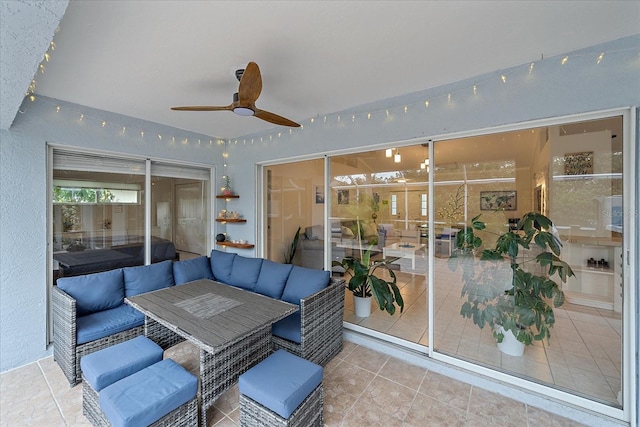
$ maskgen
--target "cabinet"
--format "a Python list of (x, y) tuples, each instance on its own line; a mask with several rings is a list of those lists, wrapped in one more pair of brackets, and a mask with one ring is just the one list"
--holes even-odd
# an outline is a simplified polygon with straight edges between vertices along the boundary
[(561, 258), (570, 264), (575, 276), (568, 278), (567, 282), (563, 285), (563, 289), (569, 302), (576, 304), (597, 308), (619, 311), (621, 310), (622, 275), (621, 260), (622, 247), (620, 239), (602, 238), (572, 238), (563, 242)]
[[(216, 242), (216, 245), (224, 247), (233, 247), (243, 249), (250, 249), (254, 247), (254, 245), (246, 242), (241, 243), (232, 241), (225, 241), (221, 242)], [(214, 221), (225, 224), (243, 224), (247, 222), (246, 219), (240, 218), (226, 217), (222, 217), (218, 216)], [(224, 199), (226, 204), (234, 199), (238, 199), (239, 195), (232, 194), (230, 195), (221, 194), (216, 196), (217, 199)]]

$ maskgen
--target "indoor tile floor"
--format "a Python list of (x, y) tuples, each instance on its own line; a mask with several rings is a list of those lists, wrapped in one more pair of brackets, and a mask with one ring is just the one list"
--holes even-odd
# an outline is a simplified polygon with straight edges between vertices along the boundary
[[(470, 385), (355, 344), (346, 341), (343, 350), (324, 369), (324, 422), (326, 426), (386, 426), (495, 426), (580, 426), (576, 422), (504, 397), (492, 392)], [(70, 388), (62, 372), (51, 356), (42, 360), (2, 374), (0, 378), (0, 427), (41, 426), (90, 426), (87, 420), (82, 414), (82, 385)], [(217, 401), (210, 414), (211, 426), (238, 426), (238, 387), (233, 387)], [(183, 343), (167, 351), (166, 356), (171, 357), (196, 374), (198, 369), (196, 348), (188, 343)]]
[[(465, 319), (459, 314), (461, 305), (461, 280), (451, 275), (445, 259), (437, 258), (435, 267), (438, 279), (435, 284), (434, 320), (435, 324), (434, 339), (438, 351), (541, 382), (610, 405), (619, 406), (618, 393), (621, 388), (621, 348), (622, 325), (620, 313), (567, 303), (560, 308), (555, 309), (556, 323), (551, 332), (550, 342), (537, 342), (532, 346), (527, 347), (523, 357), (508, 356), (499, 351), (489, 328), (480, 329), (469, 319)], [(404, 312), (391, 316), (373, 306), (371, 317), (361, 318), (355, 316), (351, 294), (347, 290), (345, 297), (345, 321), (406, 340), (410, 342), (428, 346), (427, 287), (426, 266), (421, 266), (422, 273), (395, 271), (398, 285), (405, 302)]]

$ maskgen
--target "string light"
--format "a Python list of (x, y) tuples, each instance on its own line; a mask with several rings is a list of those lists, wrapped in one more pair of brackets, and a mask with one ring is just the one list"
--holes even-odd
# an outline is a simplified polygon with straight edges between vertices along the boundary
[[(532, 74), (538, 61), (534, 61), (519, 67), (495, 73), (483, 80), (479, 80), (466, 87), (457, 89), (449, 93), (445, 93), (434, 98), (425, 100), (419, 102), (424, 104), (425, 109), (429, 109), (433, 100), (442, 98), (446, 95), (448, 103), (453, 104), (452, 98), (453, 94), (462, 93), (471, 89), (473, 95), (478, 95), (478, 86), (483, 83), (490, 82), (497, 74), (503, 83), (507, 83), (507, 76), (520, 72)], [(35, 88), (36, 90), (36, 76), (45, 72), (45, 67), (44, 63), (48, 62), (53, 58), (50, 52), (56, 48), (52, 41), (49, 51), (44, 54), (42, 62), (38, 67), (39, 72), (31, 82), (26, 95), (30, 101), (34, 102), (36, 99)], [(419, 104), (417, 102), (403, 105), (399, 105), (391, 106), (372, 111), (366, 113), (367, 120), (371, 120), (372, 116), (384, 111), (387, 120), (393, 119), (393, 113), (402, 109), (406, 114), (412, 106)], [(566, 64), (570, 58), (581, 57), (596, 58), (590, 60), (599, 65), (603, 60), (605, 53), (610, 55), (612, 51), (596, 53), (582, 53), (574, 55), (566, 55), (560, 58), (559, 65), (561, 66)], [(310, 118), (308, 123), (315, 124), (317, 119), (322, 118), (324, 123), (329, 123), (334, 116), (338, 123), (342, 123), (342, 118), (340, 114), (327, 114), (329, 115), (318, 116)], [(129, 129), (130, 136), (140, 132), (140, 137), (144, 138), (144, 131), (136, 129)], [(88, 124), (90, 121), (84, 120), (85, 114), (79, 111), (71, 112), (79, 115), (79, 120)], [(623, 48), (612, 52), (638, 51), (638, 47), (632, 48)], [(107, 122), (99, 118), (93, 118), (104, 128), (106, 128)], [(231, 144), (231, 140), (215, 139), (220, 144)], [(351, 115), (351, 121), (355, 124), (357, 113)], [(127, 130), (126, 126), (121, 127), (122, 136), (126, 134)], [(61, 105), (55, 105), (55, 111), (59, 113), (61, 110)], [(179, 138), (184, 144), (188, 144), (188, 138)], [(282, 130), (276, 133), (278, 138), (282, 138)], [(163, 141), (163, 135), (157, 134), (158, 140)], [(260, 137), (260, 142), (265, 143), (267, 138)], [(289, 128), (289, 135), (293, 135), (294, 129)], [(298, 130), (302, 131), (306, 130), (303, 124)], [(269, 136), (269, 141), (273, 141), (274, 134)], [(422, 163), (425, 167), (428, 171), (428, 163)], [(172, 136), (171, 140), (174, 144), (176, 138)], [(48, 102), (45, 98), (38, 102)], [(209, 140), (209, 144), (213, 145), (213, 140)], [(394, 160), (400, 153), (395, 153)], [(197, 145), (201, 145), (200, 138)], [(250, 144), (254, 144), (253, 138)], [(246, 146), (247, 140), (243, 140)], [(544, 56), (540, 61), (545, 60)], [(239, 141), (235, 140), (235, 145)]]

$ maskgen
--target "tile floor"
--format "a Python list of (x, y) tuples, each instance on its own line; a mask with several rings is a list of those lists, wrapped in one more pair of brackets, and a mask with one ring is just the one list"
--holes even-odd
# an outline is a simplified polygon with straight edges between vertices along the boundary
[[(489, 328), (481, 330), (469, 319), (464, 319), (459, 313), (461, 305), (461, 281), (451, 273), (446, 264), (446, 259), (436, 258), (436, 268), (434, 330), (435, 350), (536, 381), (612, 406), (619, 407), (618, 392), (621, 388), (621, 348), (622, 324), (620, 314), (609, 310), (603, 310), (566, 303), (562, 308), (555, 309), (556, 323), (552, 330), (550, 342), (537, 342), (532, 346), (527, 347), (523, 357), (515, 357), (502, 354), (497, 348)], [(373, 306), (370, 318), (359, 318), (354, 315), (352, 298), (348, 290), (345, 296), (345, 321), (381, 332), (415, 343), (428, 346), (427, 292), (426, 266), (423, 259), (421, 264), (416, 266), (419, 274), (406, 272), (404, 263), (401, 271), (396, 271), (397, 281), (405, 302), (404, 312), (391, 316)]]
[[(344, 350), (325, 367), (324, 380), (324, 421), (326, 426), (390, 427), (397, 426), (537, 426), (577, 426), (581, 424), (448, 377), (355, 344), (345, 341)], [(87, 419), (81, 414), (82, 385), (70, 388), (62, 372), (51, 356), (42, 360), (2, 374), (0, 378), (0, 427), (43, 426), (89, 426)], [(238, 426), (238, 387), (233, 387), (218, 400), (212, 409), (210, 426)], [(167, 351), (167, 356), (172, 357), (192, 372), (198, 373), (197, 351), (191, 344), (183, 343)]]

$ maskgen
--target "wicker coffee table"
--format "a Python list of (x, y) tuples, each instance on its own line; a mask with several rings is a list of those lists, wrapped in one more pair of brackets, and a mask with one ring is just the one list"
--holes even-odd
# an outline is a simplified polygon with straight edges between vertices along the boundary
[(128, 298), (124, 300), (145, 315), (145, 334), (165, 349), (185, 339), (196, 345), (200, 350), (200, 391), (201, 397), (200, 420), (202, 427), (207, 425), (206, 414), (208, 409), (221, 394), (237, 382), (239, 375), (264, 359), (272, 352), (271, 327), (273, 323), (298, 310), (298, 306), (210, 280), (204, 279)]

